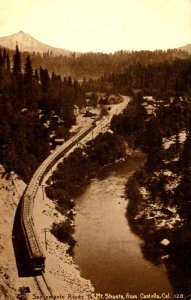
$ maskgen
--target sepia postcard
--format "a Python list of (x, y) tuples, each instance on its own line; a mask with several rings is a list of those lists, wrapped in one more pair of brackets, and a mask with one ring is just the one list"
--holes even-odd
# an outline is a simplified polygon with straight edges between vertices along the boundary
[(0, 300), (63, 299), (67, 300), (150, 299), (191, 299), (191, 0), (27, 0), (0, 0), (0, 275)]

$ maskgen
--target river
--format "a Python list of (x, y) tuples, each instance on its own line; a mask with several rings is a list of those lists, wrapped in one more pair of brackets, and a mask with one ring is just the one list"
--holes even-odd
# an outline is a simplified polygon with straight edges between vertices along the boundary
[(79, 267), (83, 277), (90, 280), (98, 293), (109, 293), (113, 295), (131, 293), (135, 294), (144, 293), (173, 293), (166, 273), (166, 267), (162, 264), (156, 266), (144, 259), (140, 246), (144, 242), (131, 231), (125, 214), (128, 201), (123, 198), (125, 185), (128, 178), (143, 162), (143, 158), (139, 155), (135, 155), (126, 161), (114, 166), (105, 178), (92, 180), (90, 184), (82, 195), (76, 199), (75, 233), (74, 237), (77, 242), (74, 251), (74, 260)]

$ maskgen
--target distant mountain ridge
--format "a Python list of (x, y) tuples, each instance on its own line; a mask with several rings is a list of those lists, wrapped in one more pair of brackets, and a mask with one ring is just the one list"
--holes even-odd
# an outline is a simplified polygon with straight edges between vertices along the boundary
[(187, 52), (191, 54), (191, 44), (188, 44), (186, 45), (178, 48), (180, 49)]
[[(13, 50), (15, 50), (16, 45), (17, 43), (21, 52), (27, 51), (25, 52), (34, 52), (44, 54), (42, 53), (52, 52), (53, 56), (64, 55), (69, 56), (74, 53), (74, 51), (68, 50), (61, 48), (56, 48), (41, 42), (38, 40), (34, 38), (29, 34), (22, 31), (13, 34), (12, 35), (0, 37), (0, 46)], [(191, 54), (191, 44), (187, 44), (187, 45), (180, 47), (176, 48), (185, 51)], [(75, 51), (76, 56), (77, 55), (81, 53)]]
[(52, 52), (52, 54), (56, 56), (59, 55), (64, 55), (68, 56), (73, 52), (68, 50), (60, 48), (53, 47), (43, 43), (34, 38), (30, 35), (29, 34), (22, 31), (19, 32), (8, 36), (0, 37), (0, 45), (6, 48), (8, 48), (14, 50), (16, 46), (17, 43), (20, 51), (35, 52), (44, 53), (49, 52), (47, 51)]
[(181, 48), (168, 49), (168, 51), (162, 50), (158, 51), (144, 50), (135, 51), (121, 50), (114, 53), (90, 52), (83, 53), (81, 52), (71, 51), (50, 46), (39, 41), (27, 33), (21, 31), (10, 36), (0, 37), (0, 47), (9, 49), (10, 62), (12, 68), (16, 44), (18, 44), (21, 55), (22, 66), (24, 66), (28, 52), (30, 53), (30, 57), (33, 65), (33, 69), (38, 69), (41, 67), (47, 69), (49, 73), (53, 72), (63, 78), (68, 76), (80, 80), (98, 79), (106, 74), (110, 74), (123, 73), (128, 68), (133, 65), (136, 66), (138, 61), (145, 68), (148, 64), (153, 65), (159, 64), (167, 61), (172, 62), (176, 59), (189, 59), (190, 53), (181, 49)]

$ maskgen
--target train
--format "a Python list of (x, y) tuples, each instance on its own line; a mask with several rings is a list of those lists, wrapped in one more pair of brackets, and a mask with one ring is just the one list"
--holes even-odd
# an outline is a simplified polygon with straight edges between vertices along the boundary
[(88, 128), (81, 133), (81, 132), (73, 137), (73, 138), (67, 141), (46, 158), (44, 161), (36, 171), (32, 177), (29, 183), (24, 192), (23, 196), (21, 200), (21, 228), (26, 246), (27, 249), (28, 261), (31, 272), (32, 271), (45, 272), (45, 260), (46, 258), (39, 240), (36, 233), (33, 218), (33, 210), (34, 200), (39, 186), (42, 182), (45, 176), (50, 170), (55, 163), (65, 154), (77, 143), (79, 142), (87, 135), (97, 126), (95, 120)]

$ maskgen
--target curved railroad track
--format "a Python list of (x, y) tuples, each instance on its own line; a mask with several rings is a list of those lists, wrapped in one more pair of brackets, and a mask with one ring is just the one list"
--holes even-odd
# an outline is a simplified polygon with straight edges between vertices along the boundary
[(86, 130), (80, 132), (57, 149), (50, 155), (45, 160), (36, 171), (32, 177), (23, 195), (21, 205), (21, 226), (23, 235), (27, 249), (29, 266), (32, 271), (36, 271), (41, 272), (45, 270), (45, 260), (46, 258), (43, 252), (43, 250), (35, 229), (33, 217), (33, 207), (36, 194), (39, 186), (42, 182), (45, 176), (52, 167), (58, 160), (78, 143), (94, 129), (96, 125), (95, 121), (94, 123), (89, 126)]
[(41, 299), (47, 299), (47, 297), (51, 297), (53, 300), (53, 294), (51, 288), (48, 286), (47, 281), (44, 275), (42, 274), (43, 275), (35, 276), (33, 277), (38, 290), (39, 290), (40, 293), (43, 298)]

